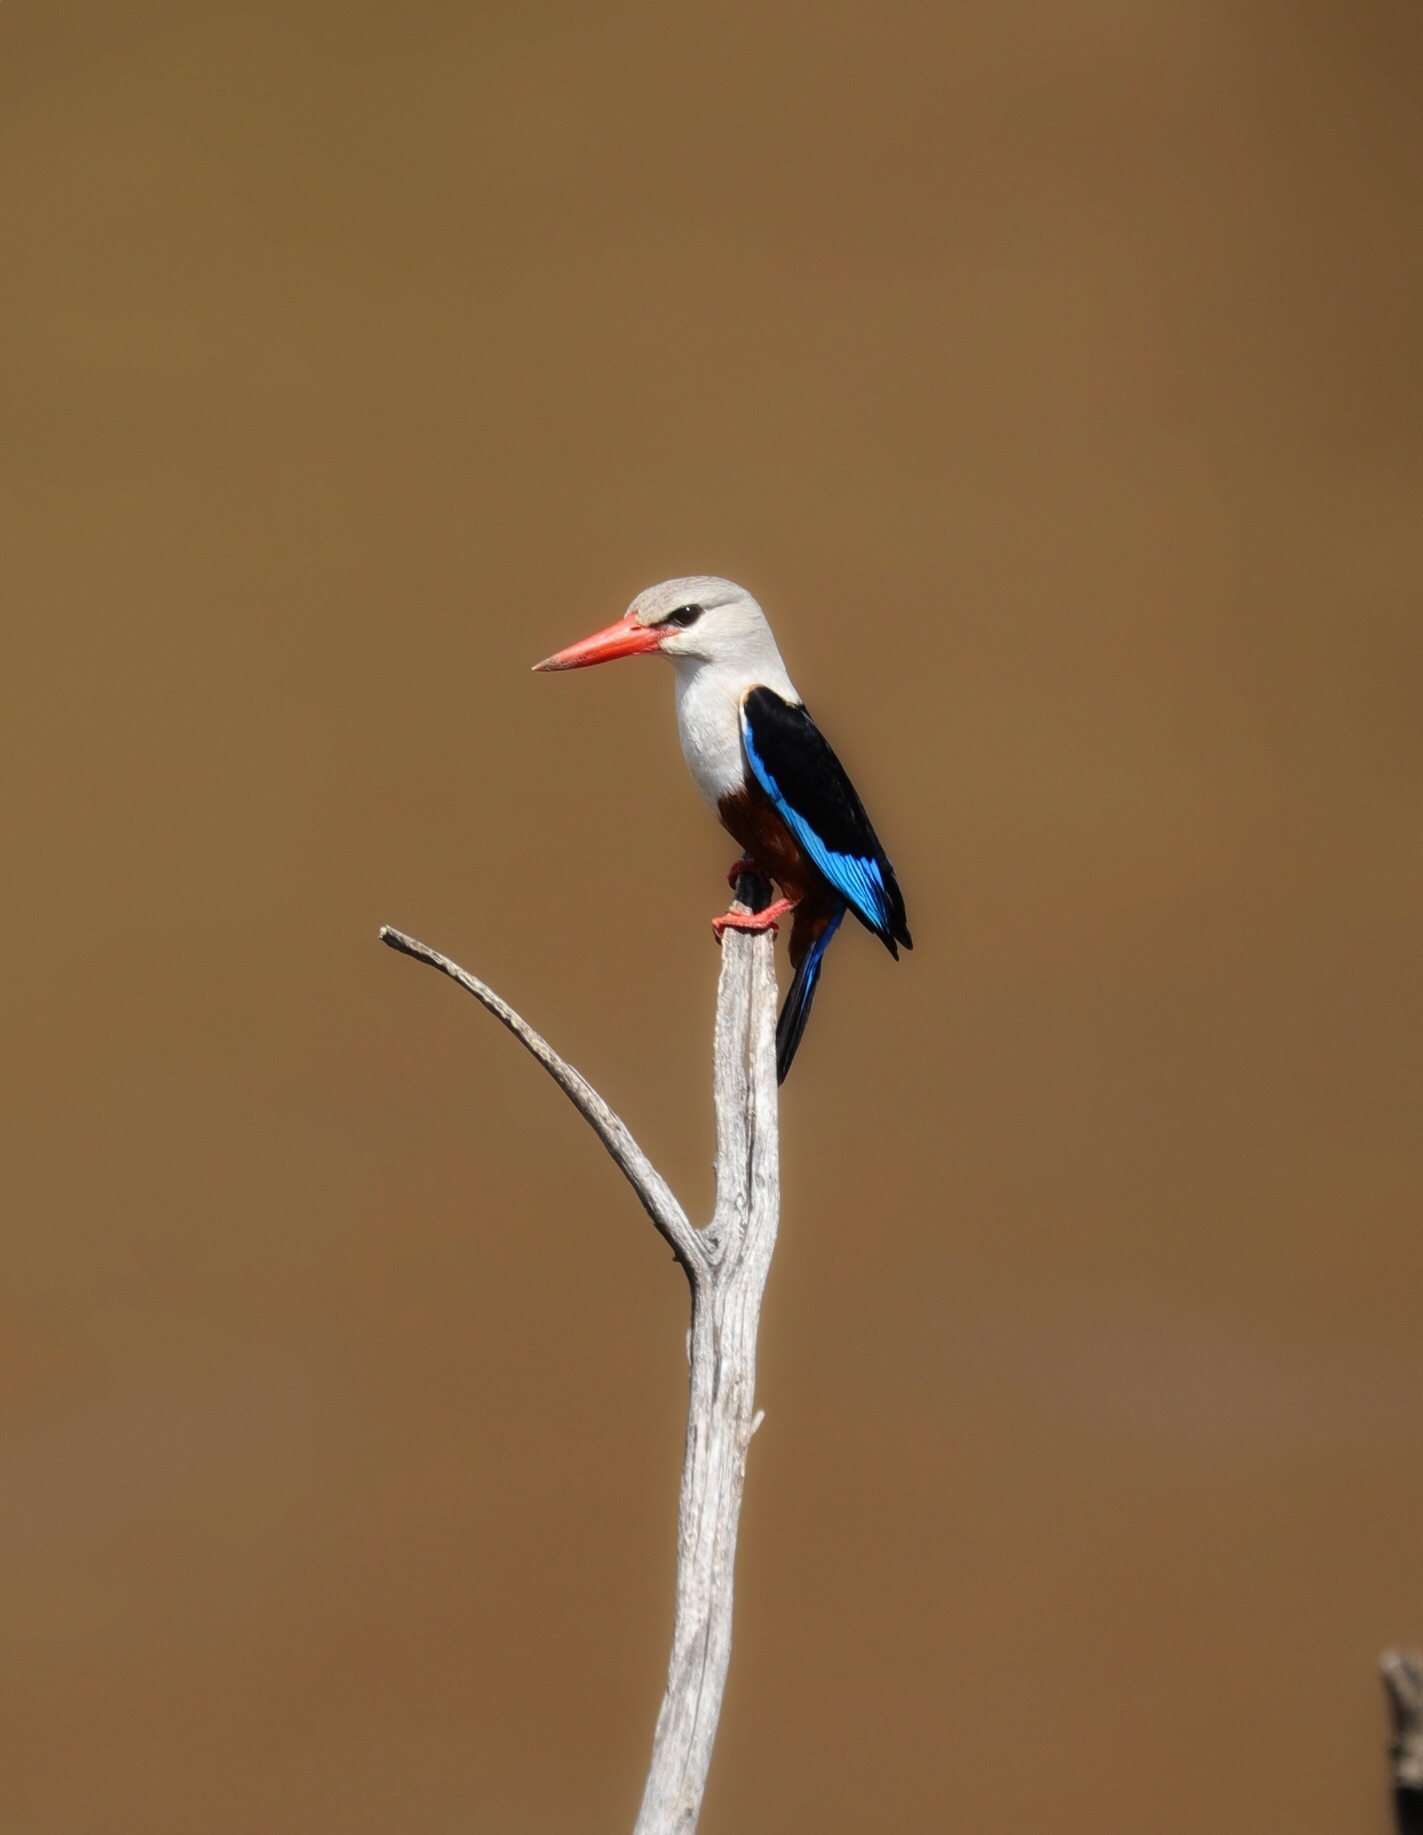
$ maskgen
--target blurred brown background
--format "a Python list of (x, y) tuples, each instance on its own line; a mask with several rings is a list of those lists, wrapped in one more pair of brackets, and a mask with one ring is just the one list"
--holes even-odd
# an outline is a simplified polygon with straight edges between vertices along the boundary
[(728, 1705), (704, 1830), (1384, 1831), (1382, 1644), (1423, 1635), (1423, 1335), (1420, 1312), (1423, 539), (1423, 24), (1414, 1), (691, 6), (8, 0), (0, 15), (3, 374), (3, 1382), (0, 1386), (0, 1829), (19, 1832), (612, 1831), (631, 1824), (663, 1679), (684, 1394), (682, 1277), (589, 1134), (507, 1038), (454, 989), (377, 946), (382, 920), (421, 934), (490, 978), (597, 1081), (690, 1201), (708, 1197), (712, 915), (730, 853), (685, 777), (661, 664), (546, 680), (527, 668), (670, 572), (728, 572), (767, 604), (795, 678), (857, 777), (904, 879), (918, 948), (897, 970), (858, 930), (838, 943), (784, 1104), (787, 1202), (768, 1306)]

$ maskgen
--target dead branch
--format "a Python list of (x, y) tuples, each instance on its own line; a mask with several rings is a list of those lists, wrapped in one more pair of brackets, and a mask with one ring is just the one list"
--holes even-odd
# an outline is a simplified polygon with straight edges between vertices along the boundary
[[(656, 1726), (652, 1759), (634, 1835), (692, 1835), (703, 1799), (729, 1662), (735, 1549), (749, 1444), (762, 1418), (754, 1409), (755, 1358), (760, 1312), (779, 1219), (779, 1159), (775, 1039), (776, 990), (772, 936), (729, 931), (724, 935), (714, 1037), (713, 1088), (717, 1135), (716, 1202), (710, 1223), (698, 1230), (623, 1123), (585, 1079), (492, 990), (439, 952), (387, 926), (379, 934), (389, 946), (450, 976), (502, 1022), (549, 1072), (601, 1139), (688, 1275), (692, 1304), (689, 1413), (679, 1507), (677, 1572), (672, 1647), (666, 1690)], [(746, 910), (764, 909), (770, 890), (749, 873), (738, 882), (738, 898)]]

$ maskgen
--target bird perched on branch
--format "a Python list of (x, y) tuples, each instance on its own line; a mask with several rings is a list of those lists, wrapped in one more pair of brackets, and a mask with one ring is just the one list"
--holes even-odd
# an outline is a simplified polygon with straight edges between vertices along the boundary
[(784, 1082), (804, 1030), (827, 947), (848, 909), (898, 957), (898, 946), (912, 947), (903, 900), (892, 866), (841, 763), (811, 718), (788, 676), (764, 612), (748, 591), (723, 578), (695, 576), (666, 581), (641, 593), (619, 621), (535, 665), (537, 671), (569, 670), (632, 655), (661, 653), (674, 663), (677, 714), (682, 750), (696, 785), (744, 852), (728, 876), (732, 886), (749, 869), (779, 886), (782, 896), (757, 914), (733, 909), (712, 921), (718, 940), (725, 928), (775, 931), (778, 916), (794, 912), (789, 953), (794, 973), (777, 1025), (777, 1077)]

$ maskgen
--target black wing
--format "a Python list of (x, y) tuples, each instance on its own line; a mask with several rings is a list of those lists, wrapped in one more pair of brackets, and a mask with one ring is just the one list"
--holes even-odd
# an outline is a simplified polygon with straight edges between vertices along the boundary
[(903, 899), (891, 865), (844, 768), (802, 704), (792, 704), (762, 685), (751, 690), (742, 701), (742, 737), (753, 773), (810, 859), (859, 917), (897, 955), (896, 943), (912, 948)]

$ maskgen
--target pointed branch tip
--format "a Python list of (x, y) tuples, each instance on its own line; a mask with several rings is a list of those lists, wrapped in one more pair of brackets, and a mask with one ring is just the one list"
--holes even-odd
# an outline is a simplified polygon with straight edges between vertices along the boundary
[(516, 1011), (476, 977), (439, 952), (391, 926), (382, 925), (378, 937), (390, 947), (444, 973), (471, 994), (509, 1030), (552, 1077), (596, 1133), (630, 1184), (695, 1288), (709, 1270), (708, 1254), (697, 1232), (665, 1180), (642, 1151), (623, 1122), (584, 1077), (570, 1065)]

